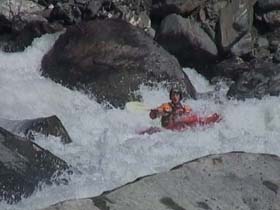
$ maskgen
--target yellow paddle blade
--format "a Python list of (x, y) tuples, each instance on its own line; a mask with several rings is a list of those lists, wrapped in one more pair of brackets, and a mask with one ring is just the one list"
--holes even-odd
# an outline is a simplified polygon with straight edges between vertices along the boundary
[(125, 109), (131, 112), (146, 112), (150, 110), (150, 109), (146, 107), (144, 103), (136, 101), (130, 101), (132, 102), (127, 102), (125, 106)]

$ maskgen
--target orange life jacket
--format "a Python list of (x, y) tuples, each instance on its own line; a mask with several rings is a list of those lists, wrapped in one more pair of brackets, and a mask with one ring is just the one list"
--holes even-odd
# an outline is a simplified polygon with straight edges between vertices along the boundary
[(160, 109), (166, 113), (166, 114), (162, 116), (161, 120), (161, 124), (163, 127), (167, 127), (173, 124), (175, 124), (174, 123), (176, 119), (180, 114), (180, 113), (182, 114), (186, 112), (185, 108), (181, 103), (175, 104), (171, 103), (166, 103), (161, 105), (159, 108)]

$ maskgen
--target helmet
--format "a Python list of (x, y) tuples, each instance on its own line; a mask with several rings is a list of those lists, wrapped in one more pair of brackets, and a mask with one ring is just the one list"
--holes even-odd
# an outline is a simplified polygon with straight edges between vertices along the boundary
[(181, 101), (182, 99), (182, 93), (181, 89), (177, 87), (172, 87), (174, 88), (171, 88), (169, 95), (170, 100), (172, 100), (173, 93), (174, 94), (179, 94), (180, 98)]

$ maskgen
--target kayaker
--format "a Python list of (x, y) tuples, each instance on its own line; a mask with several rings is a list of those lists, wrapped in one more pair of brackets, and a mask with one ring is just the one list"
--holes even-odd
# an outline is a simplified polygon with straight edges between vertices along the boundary
[(179, 88), (173, 87), (170, 91), (169, 97), (171, 101), (169, 103), (165, 103), (160, 106), (156, 108), (151, 110), (149, 114), (150, 118), (153, 119), (161, 117), (161, 123), (162, 127), (169, 129), (174, 129), (176, 126), (176, 130), (178, 127), (185, 126), (181, 123), (183, 122), (178, 122), (177, 119), (181, 117), (179, 116), (185, 115), (191, 113), (192, 109), (187, 105), (183, 105), (181, 102), (182, 98), (182, 92)]

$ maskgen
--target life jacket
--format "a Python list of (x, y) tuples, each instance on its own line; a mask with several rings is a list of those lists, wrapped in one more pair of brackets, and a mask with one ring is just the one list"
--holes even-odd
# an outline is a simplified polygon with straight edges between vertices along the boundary
[(178, 110), (182, 110), (181, 114), (182, 113), (184, 113), (184, 107), (180, 102), (176, 104), (174, 104), (171, 102), (164, 104), (161, 106), (165, 113), (166, 113), (161, 119), (161, 123), (162, 127), (168, 127), (175, 123), (176, 117), (179, 117)]

